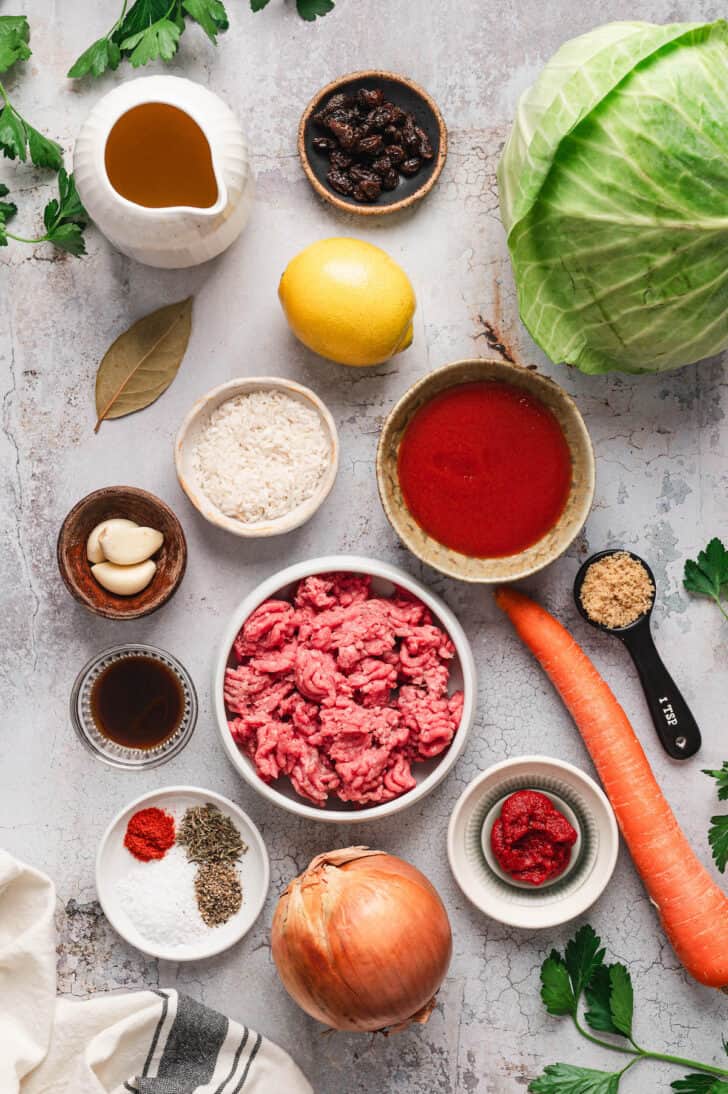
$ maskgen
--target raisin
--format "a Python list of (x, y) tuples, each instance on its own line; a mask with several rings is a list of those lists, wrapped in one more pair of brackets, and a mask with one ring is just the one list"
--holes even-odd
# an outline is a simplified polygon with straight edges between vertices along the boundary
[(408, 177), (416, 175), (422, 166), (422, 162), (420, 158), (415, 156), (404, 161), (399, 165), (399, 169), (402, 174)]
[(386, 174), (381, 181), (382, 188), (385, 190), (393, 190), (398, 186), (399, 178), (396, 170), (392, 167)]
[(374, 130), (381, 130), (392, 123), (392, 110), (390, 105), (386, 103), (370, 112), (367, 118), (367, 122)]
[(374, 134), (362, 138), (358, 140), (355, 147), (355, 151), (366, 156), (375, 156), (383, 149), (383, 140), (380, 134)]
[(354, 185), (350, 177), (342, 171), (336, 168), (331, 168), (326, 176), (327, 181), (332, 188), (343, 195), (350, 195), (354, 189)]
[(325, 117), (334, 111), (343, 110), (350, 111), (354, 104), (354, 100), (345, 93), (341, 92), (333, 95), (321, 109), (320, 113)]
[(345, 149), (351, 149), (357, 140), (354, 127), (349, 123), (335, 118), (327, 122), (327, 126), (332, 134), (338, 141), (341, 147)]
[(403, 162), (406, 157), (406, 152), (400, 145), (391, 145), (386, 148), (386, 154), (394, 166), (397, 166)]
[(372, 169), (379, 177), (385, 177), (393, 167), (390, 158), (386, 154), (376, 159), (372, 163)]
[(364, 181), (368, 181), (379, 182), (379, 178), (375, 171), (370, 167), (362, 164), (354, 164), (349, 171), (350, 178), (356, 183), (360, 183)]
[(351, 166), (353, 162), (353, 158), (350, 154), (338, 149), (334, 150), (336, 151), (331, 152), (330, 161), (333, 167), (343, 170)]
[(416, 131), (416, 127), (408, 120), (402, 130), (402, 141), (406, 148), (413, 150), (419, 146), (419, 139)]
[(353, 195), (356, 200), (370, 203), (376, 201), (381, 193), (381, 185), (380, 181), (364, 180), (354, 188)]
[(312, 144), (315, 149), (320, 152), (325, 154), (334, 152), (337, 148), (337, 144), (335, 140), (329, 137), (322, 136), (318, 136), (313, 138)]
[(425, 160), (431, 160), (434, 155), (433, 149), (429, 138), (425, 132), (421, 127), (414, 127), (418, 138), (418, 146), (417, 150), (420, 157)]
[(384, 92), (380, 89), (372, 89), (360, 88), (357, 94), (357, 99), (360, 106), (370, 110), (379, 106), (383, 103), (384, 97)]

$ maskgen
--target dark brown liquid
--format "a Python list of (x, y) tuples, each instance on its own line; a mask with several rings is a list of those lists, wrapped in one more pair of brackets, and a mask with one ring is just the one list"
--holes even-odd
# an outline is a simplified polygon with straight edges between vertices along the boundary
[(209, 208), (217, 202), (218, 192), (209, 144), (202, 130), (188, 114), (170, 105), (152, 102), (132, 108), (115, 123), (108, 137), (105, 150), (105, 166), (110, 183), (121, 196), (137, 204), (151, 208), (182, 206)]
[(129, 748), (150, 749), (159, 745), (166, 740), (179, 728), (184, 713), (184, 694), (178, 678), (166, 665), (149, 657), (133, 656), (114, 661), (101, 673), (92, 686), (90, 700), (92, 716), (99, 731), (110, 740)]

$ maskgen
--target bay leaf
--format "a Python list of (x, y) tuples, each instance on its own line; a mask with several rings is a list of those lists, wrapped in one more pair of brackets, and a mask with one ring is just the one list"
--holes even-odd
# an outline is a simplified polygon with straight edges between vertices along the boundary
[(193, 299), (191, 298), (160, 308), (139, 320), (117, 338), (108, 349), (98, 368), (95, 391), (97, 419), (94, 432), (98, 432), (102, 422), (107, 419), (118, 418), (144, 409), (158, 398), (174, 380), (186, 351), (190, 335)]

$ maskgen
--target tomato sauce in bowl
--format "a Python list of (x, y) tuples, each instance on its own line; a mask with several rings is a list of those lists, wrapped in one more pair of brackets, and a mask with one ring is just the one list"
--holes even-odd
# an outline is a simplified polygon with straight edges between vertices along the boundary
[(445, 547), (475, 558), (495, 558), (517, 554), (539, 541), (558, 521), (568, 501), (572, 477), (571, 455), (565, 436), (554, 414), (539, 400), (512, 384), (496, 381), (475, 381), (445, 389), (417, 410), (405, 430), (398, 451), (398, 479), (406, 507), (423, 530)]

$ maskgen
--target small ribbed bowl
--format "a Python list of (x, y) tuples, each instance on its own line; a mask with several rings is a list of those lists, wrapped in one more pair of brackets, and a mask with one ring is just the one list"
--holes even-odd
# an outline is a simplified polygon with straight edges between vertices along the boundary
[[(455, 878), (467, 898), (488, 916), (507, 925), (528, 929), (540, 929), (560, 925), (585, 912), (601, 894), (610, 880), (616, 861), (619, 843), (617, 824), (609, 801), (594, 780), (573, 765), (544, 756), (526, 756), (511, 759), (495, 765), (477, 776), (461, 795), (452, 814), (448, 831), (448, 857)], [(550, 884), (538, 887), (519, 885), (493, 869), (483, 851), (483, 828), (496, 808), (506, 797), (520, 790), (541, 791), (564, 803), (573, 815), (580, 838), (568, 869)]]
[[(197, 697), (194, 685), (184, 666), (173, 656), (160, 648), (140, 643), (118, 645), (100, 652), (87, 662), (75, 680), (70, 699), (70, 711), (72, 723), (81, 741), (96, 758), (116, 768), (129, 769), (144, 769), (159, 766), (176, 756), (187, 744), (195, 728), (198, 711)], [(148, 749), (126, 747), (111, 740), (101, 733), (95, 722), (91, 707), (91, 695), (94, 684), (105, 669), (114, 662), (131, 657), (143, 657), (163, 663), (177, 678), (184, 696), (184, 707), (179, 726), (171, 736), (155, 747)]]

